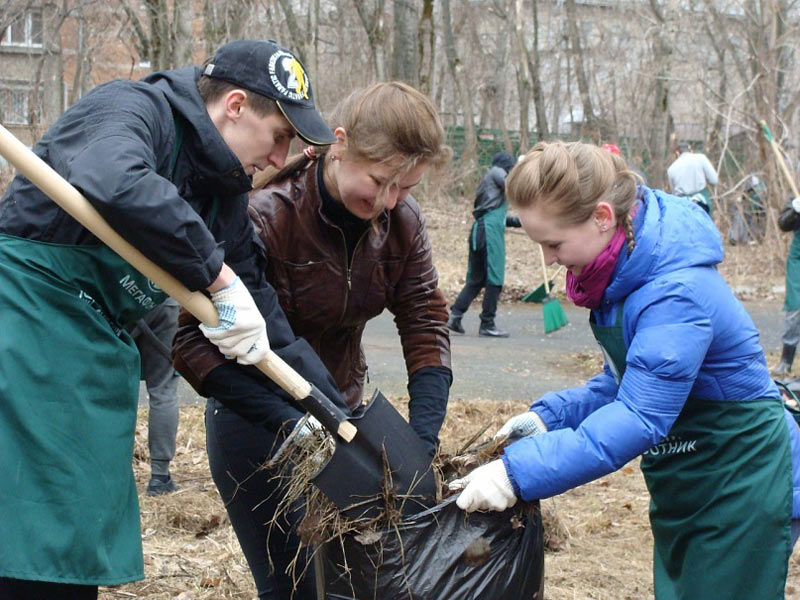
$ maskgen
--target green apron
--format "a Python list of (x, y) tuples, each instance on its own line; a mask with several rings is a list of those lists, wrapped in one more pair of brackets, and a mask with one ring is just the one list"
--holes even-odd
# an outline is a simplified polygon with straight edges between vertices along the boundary
[(800, 310), (800, 232), (796, 231), (793, 236), (786, 263), (785, 288), (786, 289), (785, 298), (784, 310), (789, 311)]
[[(472, 250), (477, 251), (479, 223), (483, 226), (485, 236), (486, 252), (486, 285), (504, 286), (505, 260), (506, 255), (505, 232), (506, 215), (508, 206), (505, 201), (499, 207), (488, 212), (473, 223), (471, 238)], [(467, 280), (470, 279), (471, 265), (468, 265)]]
[[(654, 540), (654, 589), (657, 600), (691, 600), (753, 598), (764, 600), (783, 598), (790, 553), (790, 526), (792, 507), (792, 480), (790, 446), (781, 400), (769, 398), (743, 402), (731, 401), (712, 401), (689, 398), (667, 437), (643, 454), (641, 466), (651, 498), (650, 519)], [(623, 337), (621, 304), (614, 326), (602, 327), (596, 324), (594, 312), (590, 318), (591, 328), (618, 382), (624, 374), (627, 350)]]
[[(124, 327), (135, 322), (167, 298), (166, 294), (106, 246), (76, 246), (45, 243), (0, 234), (0, 483), (0, 577), (84, 585), (114, 585), (144, 578), (137, 492), (132, 467), (140, 369), (139, 352)], [(176, 140), (172, 151), (170, 173), (172, 178), (183, 136), (183, 124), (176, 118)]]

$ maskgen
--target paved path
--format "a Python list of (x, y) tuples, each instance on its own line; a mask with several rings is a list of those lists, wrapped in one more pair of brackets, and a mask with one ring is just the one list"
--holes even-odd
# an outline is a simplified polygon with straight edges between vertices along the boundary
[[(585, 374), (574, 368), (574, 356), (579, 353), (594, 354), (599, 352), (588, 325), (588, 311), (561, 302), (571, 324), (548, 335), (543, 334), (542, 305), (523, 303), (504, 304), (499, 307), (497, 324), (513, 334), (509, 339), (480, 338), (477, 334), (479, 305), (474, 304), (463, 320), (467, 335), (455, 335), (451, 337), (454, 381), (451, 391), (451, 399), (476, 399), (531, 400), (548, 391), (579, 385), (585, 380)], [(368, 363), (370, 380), (367, 390), (379, 387), (385, 394), (401, 396), (407, 394), (405, 365), (399, 339), (391, 314), (385, 312), (368, 324), (364, 338), (364, 345)], [(762, 344), (768, 353), (779, 351), (783, 320), (780, 301), (745, 302), (747, 309), (760, 331)], [(179, 391), (181, 403), (193, 403), (201, 400), (185, 382), (181, 381)]]

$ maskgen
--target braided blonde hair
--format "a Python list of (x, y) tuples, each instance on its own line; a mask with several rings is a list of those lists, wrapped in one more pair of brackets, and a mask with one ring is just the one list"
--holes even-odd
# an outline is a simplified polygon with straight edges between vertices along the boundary
[(537, 143), (510, 172), (506, 182), (506, 196), (511, 205), (520, 208), (540, 205), (565, 224), (580, 224), (591, 218), (598, 203), (602, 201), (611, 205), (618, 223), (624, 228), (629, 253), (634, 249), (635, 243), (632, 220), (632, 212), (636, 199), (637, 176), (628, 169), (622, 158), (596, 146), (579, 142), (567, 143), (555, 141)]

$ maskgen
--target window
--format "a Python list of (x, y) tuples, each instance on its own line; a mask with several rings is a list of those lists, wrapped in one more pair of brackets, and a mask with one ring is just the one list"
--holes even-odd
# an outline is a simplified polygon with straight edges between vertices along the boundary
[(0, 122), (10, 125), (28, 125), (30, 116), (29, 107), (29, 101), (32, 89), (20, 86), (18, 87), (0, 88)]
[(19, 15), (0, 35), (0, 45), (18, 46), (27, 47), (41, 47), (43, 38), (42, 31), (42, 15), (41, 11), (33, 11), (31, 10)]

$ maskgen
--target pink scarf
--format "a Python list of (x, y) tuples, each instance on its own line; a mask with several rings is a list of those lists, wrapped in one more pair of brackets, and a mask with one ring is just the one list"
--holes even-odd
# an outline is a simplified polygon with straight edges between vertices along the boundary
[(566, 291), (568, 299), (578, 306), (594, 309), (600, 305), (603, 294), (612, 276), (621, 250), (627, 239), (623, 228), (619, 225), (608, 244), (594, 260), (583, 268), (578, 276), (568, 271), (566, 277)]

